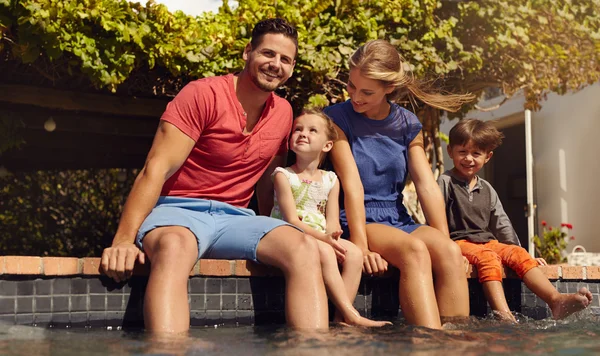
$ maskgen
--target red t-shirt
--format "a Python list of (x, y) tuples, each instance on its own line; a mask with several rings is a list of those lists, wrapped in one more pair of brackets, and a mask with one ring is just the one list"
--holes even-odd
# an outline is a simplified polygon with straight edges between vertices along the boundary
[(168, 105), (161, 119), (172, 124), (196, 142), (190, 154), (180, 169), (166, 181), (162, 189), (161, 195), (209, 199), (223, 202), (242, 207), (247, 207), (251, 198), (256, 183), (267, 167), (274, 156), (286, 154), (288, 141), (292, 123), (292, 109), (287, 101), (273, 94), (268, 99), (260, 119), (249, 135), (242, 134), (246, 124), (244, 111), (236, 96), (232, 74), (224, 76), (206, 78), (188, 83)]

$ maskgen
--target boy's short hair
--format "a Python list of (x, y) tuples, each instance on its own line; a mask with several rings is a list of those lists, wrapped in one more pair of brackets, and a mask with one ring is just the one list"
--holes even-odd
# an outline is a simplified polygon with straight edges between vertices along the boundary
[(250, 42), (253, 49), (258, 47), (261, 43), (263, 38), (266, 34), (281, 34), (293, 41), (296, 47), (296, 51), (297, 53), (298, 41), (298, 34), (296, 29), (285, 20), (280, 18), (272, 18), (270, 19), (262, 20), (255, 25), (252, 31), (251, 42)]
[(471, 141), (477, 147), (488, 152), (492, 151), (501, 145), (504, 135), (495, 128), (491, 123), (482, 121), (477, 119), (462, 119), (450, 130), (449, 137), (449, 146), (460, 145), (464, 145)]

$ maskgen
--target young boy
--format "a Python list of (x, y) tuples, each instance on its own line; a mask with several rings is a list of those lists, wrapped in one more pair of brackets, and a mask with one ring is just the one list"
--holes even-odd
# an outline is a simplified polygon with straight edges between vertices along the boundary
[(479, 279), (491, 308), (503, 319), (515, 321), (514, 315), (509, 310), (502, 285), (502, 266), (506, 265), (515, 271), (528, 288), (548, 304), (555, 319), (560, 319), (587, 307), (592, 299), (592, 294), (584, 287), (574, 294), (562, 294), (557, 291), (544, 274), (537, 266), (546, 262), (534, 260), (521, 245), (508, 217), (503, 209), (496, 192), (489, 183), (476, 175), (493, 155), (493, 150), (500, 145), (503, 135), (491, 124), (473, 119), (464, 119), (452, 128), (449, 135), (450, 141), (448, 152), (454, 164), (454, 168), (441, 175), (438, 182), (444, 196), (449, 227), (450, 237), (458, 243), (464, 256), (477, 268)]

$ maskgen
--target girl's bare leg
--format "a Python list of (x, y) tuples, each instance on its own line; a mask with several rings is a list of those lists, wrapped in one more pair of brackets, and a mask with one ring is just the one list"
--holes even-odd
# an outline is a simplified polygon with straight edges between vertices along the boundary
[(348, 296), (343, 280), (340, 274), (335, 253), (332, 247), (328, 244), (319, 240), (315, 240), (318, 242), (321, 261), (321, 268), (323, 272), (323, 277), (329, 297), (343, 318), (343, 321), (351, 325), (374, 327), (378, 327), (390, 324), (389, 322), (385, 322), (373, 321), (363, 317), (359, 313), (353, 306), (353, 302)]
[(440, 317), (433, 285), (431, 261), (427, 247), (420, 239), (416, 239), (400, 230), (386, 225), (378, 224), (367, 224), (367, 233), (370, 250), (378, 253), (386, 260), (400, 270), (400, 276), (399, 297), (401, 308), (406, 319), (409, 324), (437, 329), (441, 328)]
[(461, 251), (459, 246), (447, 236), (445, 236), (437, 229), (427, 226), (421, 226), (409, 236), (415, 237), (425, 243), (431, 257), (431, 262), (435, 284), (435, 290), (440, 314), (442, 318), (448, 317), (452, 318), (459, 317), (469, 318), (469, 298), (468, 285)]
[[(346, 250), (345, 260), (342, 264), (342, 270), (341, 275), (349, 300), (353, 303), (356, 297), (361, 280), (362, 275), (363, 255), (361, 250), (354, 244), (347, 240), (340, 239), (339, 241)], [(334, 321), (339, 322), (343, 321), (343, 317), (336, 308), (336, 310)]]

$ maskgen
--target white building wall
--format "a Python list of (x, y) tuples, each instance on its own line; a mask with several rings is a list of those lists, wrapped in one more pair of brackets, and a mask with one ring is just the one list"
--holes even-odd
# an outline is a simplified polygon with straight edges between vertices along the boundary
[[(564, 221), (573, 224), (574, 230), (570, 233), (577, 238), (566, 247), (569, 252), (577, 243), (583, 245), (588, 251), (600, 252), (600, 165), (600, 89), (600, 82), (578, 92), (561, 96), (556, 94), (549, 94), (547, 100), (541, 103), (542, 109), (532, 114), (535, 199), (538, 225), (544, 220), (555, 227)], [(517, 95), (496, 110), (489, 112), (472, 111), (466, 116), (483, 120), (499, 120), (500, 127), (523, 122), (523, 96)], [(457, 121), (442, 120), (441, 131), (446, 135)], [(444, 146), (444, 161), (447, 170), (453, 166)], [(502, 98), (497, 98), (480, 104), (486, 108), (495, 104)]]

